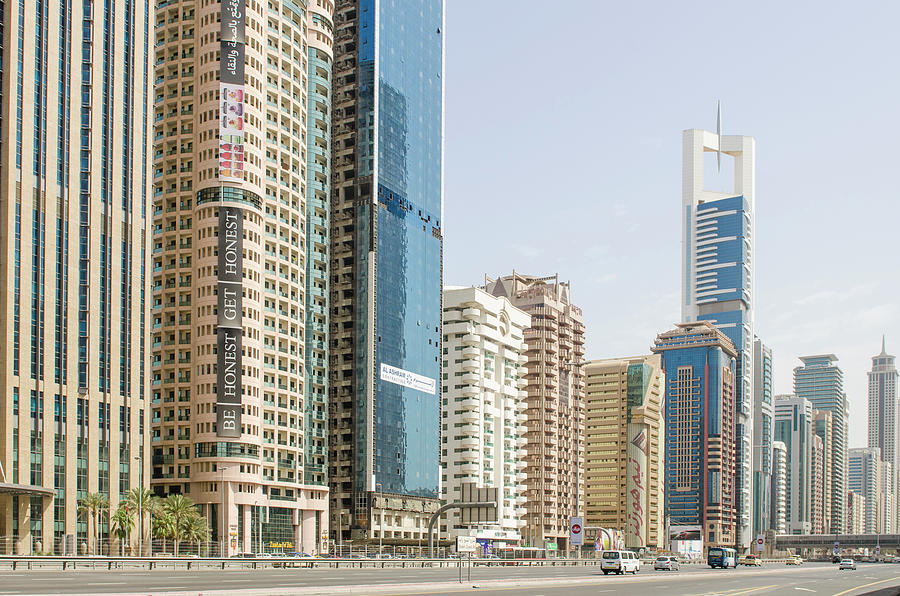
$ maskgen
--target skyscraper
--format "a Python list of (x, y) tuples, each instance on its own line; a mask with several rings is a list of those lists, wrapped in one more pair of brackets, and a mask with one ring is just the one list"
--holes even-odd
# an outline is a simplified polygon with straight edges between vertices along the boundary
[(526, 471), (526, 524), (523, 531), (530, 544), (544, 547), (553, 544), (564, 551), (568, 548), (569, 518), (583, 513), (584, 479), (579, 476), (584, 464), (584, 383), (581, 362), (584, 355), (584, 328), (582, 310), (572, 303), (569, 283), (560, 283), (558, 275), (544, 277), (528, 276), (515, 273), (496, 279), (485, 278), (485, 290), (495, 296), (507, 297), (513, 305), (531, 315), (531, 324), (525, 332), (527, 364), (526, 385), (527, 396)]
[[(29, 487), (0, 492), (0, 535), (12, 537), (12, 551), (27, 554), (37, 551), (98, 553), (87, 518), (77, 514), (78, 501), (91, 493), (101, 493), (114, 510), (130, 489), (145, 486), (149, 479), (149, 404), (147, 400), (149, 279), (146, 229), (150, 181), (147, 165), (151, 128), (150, 102), (151, 2), (130, 0), (100, 5), (82, 1), (61, 0), (57, 2), (6, 3), (2, 19), (3, 47), (2, 131), (0, 137), (0, 218), (3, 231), (0, 258), (2, 316), (0, 320), (0, 411), (5, 432), (0, 445), (0, 462), (6, 482)], [(97, 531), (103, 541), (110, 535), (105, 518)]]
[(819, 410), (813, 410), (813, 433), (821, 442), (822, 446), (821, 461), (816, 464), (821, 466), (821, 491), (814, 496), (822, 501), (822, 526), (818, 533), (827, 533), (832, 526), (831, 517), (830, 499), (832, 495), (833, 470), (831, 445), (833, 441), (833, 416), (831, 412)]
[(441, 357), (442, 228), (443, 216), (443, 0), (409, 0), (402, 3), (338, 0), (335, 11), (335, 67), (332, 87), (334, 184), (331, 197), (330, 440), (331, 527), (337, 542), (374, 540), (372, 502), (376, 495), (390, 495), (380, 515), (393, 515), (401, 528), (383, 536), (384, 544), (410, 544), (421, 538), (429, 517), (439, 507), (439, 384)]
[(847, 506), (846, 508), (847, 526), (846, 533), (851, 534), (863, 534), (865, 531), (865, 496), (852, 490), (848, 490)]
[[(883, 460), (891, 463), (895, 475), (900, 471), (900, 396), (897, 391), (900, 377), (895, 365), (895, 357), (886, 353), (884, 338), (881, 353), (872, 358), (872, 369), (868, 374), (868, 447), (878, 447), (881, 451)], [(898, 487), (898, 478), (891, 478), (891, 484)]]
[(737, 354), (730, 339), (708, 321), (677, 324), (675, 329), (659, 334), (651, 351), (662, 355), (662, 364), (665, 374), (665, 513), (670, 527), (681, 526), (700, 527), (705, 544), (731, 546), (736, 544), (734, 409), (735, 372)]
[[(693, 129), (683, 132), (682, 247), (682, 320), (688, 322), (703, 320), (712, 322), (729, 337), (737, 349), (734, 424), (734, 436), (736, 452), (735, 500), (738, 546), (749, 547), (752, 521), (752, 447), (753, 349), (754, 331), (753, 314), (755, 195), (755, 140), (748, 136), (727, 135)], [(734, 186), (731, 192), (705, 190), (704, 154), (713, 151), (720, 161), (722, 153), (734, 159)]]
[(773, 383), (773, 364), (772, 351), (756, 337), (753, 347), (754, 370), (753, 400), (753, 536), (757, 536), (771, 528), (772, 470), (772, 447), (774, 426)]
[(879, 448), (854, 448), (848, 450), (848, 490), (861, 495), (865, 498), (865, 512), (864, 533), (870, 534), (882, 532), (884, 517), (884, 505), (882, 475), (883, 469)]
[(652, 355), (625, 358), (589, 361), (584, 368), (586, 386), (585, 403), (585, 522), (586, 526), (624, 529), (626, 548), (665, 548), (666, 543), (663, 504), (664, 487), (663, 464), (665, 429), (662, 404), (665, 381), (660, 355)]
[(846, 506), (848, 426), (849, 406), (843, 387), (843, 371), (833, 363), (839, 359), (834, 354), (800, 357), (803, 366), (794, 368), (794, 394), (809, 400), (816, 410), (832, 412), (832, 440), (830, 450), (831, 466), (830, 533), (838, 533), (845, 527), (844, 508)]
[(812, 505), (811, 500), (813, 461), (812, 445), (813, 439), (813, 409), (811, 403), (804, 398), (791, 395), (780, 395), (775, 398), (775, 440), (784, 444), (786, 448), (786, 516), (787, 533), (796, 534), (810, 534), (812, 527)]
[(787, 530), (786, 518), (787, 512), (787, 447), (782, 441), (773, 441), (773, 454), (771, 527), (777, 534), (784, 534)]
[(273, 542), (308, 552), (325, 550), (327, 533), (325, 345), (327, 196), (330, 180), (328, 123), (332, 44), (332, 3), (247, 2), (198, 4), (181, 0), (159, 4), (157, 11), (153, 211), (152, 401), (153, 487), (158, 494), (184, 493), (198, 504), (224, 554), (267, 548)]
[(522, 541), (521, 529), (525, 522), (525, 504), (526, 379), (524, 330), (530, 326), (531, 317), (511, 304), (506, 298), (492, 296), (478, 288), (444, 288), (443, 346), (448, 353), (443, 356), (441, 452), (443, 498), (449, 503), (461, 501), (463, 484), (471, 483), (477, 487), (493, 487), (498, 489), (497, 523), (466, 523), (462, 510), (448, 511), (446, 537), (453, 541), (458, 536), (472, 536), (487, 545), (516, 546)]
[(824, 443), (820, 435), (812, 434), (810, 466), (810, 533), (815, 534), (823, 534), (825, 525), (824, 510), (825, 497), (824, 490)]

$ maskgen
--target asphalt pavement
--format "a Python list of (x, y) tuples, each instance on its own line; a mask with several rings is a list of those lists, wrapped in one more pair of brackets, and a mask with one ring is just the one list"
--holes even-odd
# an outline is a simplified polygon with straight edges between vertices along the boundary
[(854, 596), (877, 592), (894, 595), (900, 590), (900, 564), (860, 564), (857, 571), (840, 571), (833, 564), (808, 564), (798, 567), (770, 563), (758, 568), (741, 568), (734, 570), (712, 570), (698, 565), (684, 566), (679, 572), (656, 572), (645, 566), (639, 574), (632, 576), (605, 576), (595, 567), (474, 567), (470, 579), (460, 584), (458, 570), (449, 568), (337, 569), (153, 570), (108, 571), (80, 570), (21, 570), (0, 572), (0, 594), (278, 594), (385, 594), (389, 595), (440, 594), (449, 596), (467, 594), (502, 594), (506, 596), (572, 596), (586, 594), (627, 594), (631, 596), (764, 596), (778, 595), (807, 596)]

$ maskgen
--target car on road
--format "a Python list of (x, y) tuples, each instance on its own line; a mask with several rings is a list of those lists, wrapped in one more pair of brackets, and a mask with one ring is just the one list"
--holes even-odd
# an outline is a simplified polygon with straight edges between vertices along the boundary
[(654, 563), (654, 570), (679, 571), (679, 562), (676, 556), (659, 556)]
[(629, 571), (636, 575), (640, 569), (640, 560), (634, 552), (628, 551), (604, 551), (601, 556), (601, 569), (605, 575), (614, 572), (618, 574), (623, 574)]
[(900, 563), (900, 557), (896, 556), (891, 559), (891, 563)]
[(850, 570), (855, 570), (857, 569), (855, 561), (852, 559), (842, 559), (839, 565), (839, 570), (849, 569)]
[(801, 557), (798, 555), (790, 555), (786, 560), (786, 565), (802, 565), (803, 561)]
[(739, 565), (752, 566), (761, 566), (761, 562), (760, 558), (756, 555), (752, 554), (748, 554), (739, 558), (738, 563)]

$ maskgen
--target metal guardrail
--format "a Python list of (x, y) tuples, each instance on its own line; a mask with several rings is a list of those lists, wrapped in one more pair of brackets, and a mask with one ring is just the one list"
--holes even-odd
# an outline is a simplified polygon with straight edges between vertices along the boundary
[[(484, 558), (461, 559), (451, 558), (342, 558), (267, 557), (253, 558), (145, 557), (37, 556), (0, 556), (0, 568), (7, 566), (13, 570), (27, 570), (57, 567), (63, 570), (90, 569), (120, 570), (131, 569), (182, 569), (186, 570), (239, 568), (244, 569), (295, 568), (449, 568), (476, 566), (502, 567), (507, 566), (575, 567), (598, 567), (602, 559), (571, 559), (561, 558), (539, 559), (506, 559)], [(707, 565), (705, 560), (683, 561), (682, 565)], [(784, 563), (786, 559), (765, 559), (763, 563)], [(642, 566), (652, 567), (654, 559), (642, 559)]]

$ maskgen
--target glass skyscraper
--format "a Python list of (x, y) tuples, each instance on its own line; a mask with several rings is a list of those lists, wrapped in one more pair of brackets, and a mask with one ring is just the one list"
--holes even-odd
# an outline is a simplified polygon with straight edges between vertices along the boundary
[[(43, 490), (0, 495), (0, 535), (12, 538), (12, 550), (27, 554), (36, 551), (98, 553), (91, 523), (77, 512), (79, 499), (96, 492), (107, 498), (113, 511), (131, 489), (145, 485), (149, 478), (148, 330), (149, 285), (147, 225), (150, 181), (148, 168), (150, 135), (151, 3), (145, 0), (90, 1), (86, 0), (6, 1), (1, 22), (3, 50), (2, 129), (0, 133), (0, 212), (4, 238), (0, 252), (2, 316), (0, 320), (0, 410), (5, 431), (0, 447), (0, 462), (8, 482), (33, 486)], [(97, 530), (103, 541), (110, 535), (106, 519)]]
[(730, 339), (709, 322), (683, 323), (657, 337), (652, 351), (662, 355), (662, 364), (665, 374), (665, 513), (671, 533), (678, 529), (701, 532), (705, 545), (734, 546), (736, 537), (735, 478), (736, 455), (735, 451), (734, 396), (736, 373), (736, 352)]
[[(735, 395), (735, 430), (736, 466), (735, 477), (737, 528), (736, 544), (740, 547), (749, 547), (752, 521), (752, 452), (753, 342), (754, 336), (753, 313), (755, 192), (755, 140), (748, 136), (724, 135), (707, 131), (692, 129), (683, 132), (683, 179), (682, 208), (683, 212), (682, 269), (683, 278), (682, 319), (687, 322), (708, 320), (727, 335), (737, 349)], [(734, 187), (732, 192), (705, 190), (704, 153), (716, 153), (718, 160), (724, 154), (734, 159)]]
[(846, 526), (845, 516), (847, 483), (847, 464), (849, 404), (843, 386), (843, 371), (833, 363), (839, 359), (833, 354), (799, 357), (804, 366), (794, 368), (794, 394), (808, 400), (816, 410), (832, 412), (831, 473), (831, 494), (828, 505), (831, 511), (831, 533), (840, 533)]
[(753, 440), (753, 531), (754, 538), (770, 529), (772, 516), (772, 470), (774, 419), (773, 388), (773, 358), (771, 349), (758, 338), (754, 340), (753, 353), (754, 357)]
[[(339, 0), (335, 12), (335, 67), (333, 85), (333, 146), (334, 180), (331, 228), (331, 431), (330, 478), (332, 493), (332, 529), (336, 541), (381, 539), (390, 545), (424, 539), (425, 525), (439, 497), (439, 400), (441, 345), (442, 240), (443, 200), (442, 174), (443, 92), (443, 2), (439, 0)], [(372, 528), (374, 514), (397, 522), (383, 525), (378, 537)]]

